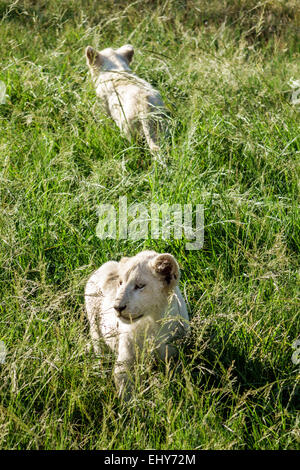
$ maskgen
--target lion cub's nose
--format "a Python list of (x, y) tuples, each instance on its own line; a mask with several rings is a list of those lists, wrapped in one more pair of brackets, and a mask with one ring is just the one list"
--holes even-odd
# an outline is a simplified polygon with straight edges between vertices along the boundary
[(114, 309), (120, 314), (126, 307), (126, 305), (120, 306), (122, 305), (114, 305)]

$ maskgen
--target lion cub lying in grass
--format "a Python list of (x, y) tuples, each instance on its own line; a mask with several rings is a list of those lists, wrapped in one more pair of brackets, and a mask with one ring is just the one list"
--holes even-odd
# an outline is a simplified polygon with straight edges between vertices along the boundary
[(174, 339), (184, 336), (189, 330), (189, 319), (185, 302), (178, 286), (179, 274), (179, 267), (174, 257), (169, 254), (159, 254), (154, 251), (143, 251), (135, 256), (128, 258), (122, 258), (120, 262), (110, 261), (102, 265), (88, 280), (85, 291), (85, 299), (87, 315), (90, 325), (90, 332), (95, 353), (100, 354), (99, 343), (99, 337), (103, 337), (105, 341), (117, 355), (117, 360), (114, 371), (115, 381), (120, 394), (130, 386), (129, 376), (139, 351), (152, 343), (153, 350), (163, 361), (177, 355), (177, 348), (171, 343)]
[(154, 153), (159, 150), (159, 131), (162, 130), (162, 123), (165, 113), (163, 101), (158, 91), (153, 88), (149, 83), (133, 74), (129, 66), (135, 51), (131, 45), (125, 45), (116, 50), (108, 48), (98, 52), (89, 45), (86, 49), (86, 54), (87, 64), (90, 70), (95, 87), (97, 96), (99, 97), (106, 111), (114, 120), (118, 126), (128, 139), (141, 135), (145, 137), (151, 152)]

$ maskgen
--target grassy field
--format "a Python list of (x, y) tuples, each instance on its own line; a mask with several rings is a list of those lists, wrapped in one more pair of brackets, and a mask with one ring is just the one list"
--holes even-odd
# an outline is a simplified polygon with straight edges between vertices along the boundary
[[(298, 197), (300, 140), (299, 135), (299, 106), (291, 102), (291, 80), (300, 79), (300, 15), (297, 1), (194, 0), (138, 1), (14, 1), (0, 0), (1, 79), (6, 85), (7, 103), (0, 105), (0, 338), (7, 347), (6, 362), (0, 365), (0, 449), (299, 449), (299, 365), (292, 363), (293, 345), (299, 334), (299, 216)], [(137, 367), (135, 396), (128, 404), (118, 399), (111, 375), (113, 359), (104, 348), (101, 361), (85, 350), (89, 340), (84, 308), (83, 289), (90, 273), (104, 262), (147, 248), (174, 254), (182, 269), (180, 285), (188, 299), (192, 323), (192, 336), (180, 345), (180, 369), (174, 370), (150, 364), (147, 358)], [(165, 149), (167, 169), (154, 161), (145, 147), (137, 142), (127, 142), (99, 107), (85, 61), (84, 49), (89, 44), (99, 49), (128, 43), (136, 47), (132, 69), (159, 89), (171, 115), (170, 137)], [(203, 204), (205, 216), (204, 247), (197, 251), (185, 251), (186, 240), (100, 240), (96, 235), (99, 203), (118, 204), (119, 196), (127, 195), (128, 202)]]

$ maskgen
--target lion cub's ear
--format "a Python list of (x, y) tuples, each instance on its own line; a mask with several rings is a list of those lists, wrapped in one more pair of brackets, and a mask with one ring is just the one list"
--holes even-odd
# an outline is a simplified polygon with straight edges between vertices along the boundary
[(129, 65), (132, 60), (134, 53), (134, 49), (132, 45), (131, 45), (128, 44), (121, 47), (117, 50), (117, 53), (123, 56), (128, 63)]
[(87, 46), (85, 50), (86, 60), (87, 58), (87, 63), (92, 66), (95, 65), (101, 65), (101, 56), (93, 47), (89, 46)]
[(178, 281), (180, 273), (178, 264), (174, 257), (171, 254), (165, 253), (157, 256), (152, 260), (151, 265), (152, 269), (164, 280), (169, 287), (175, 287)]

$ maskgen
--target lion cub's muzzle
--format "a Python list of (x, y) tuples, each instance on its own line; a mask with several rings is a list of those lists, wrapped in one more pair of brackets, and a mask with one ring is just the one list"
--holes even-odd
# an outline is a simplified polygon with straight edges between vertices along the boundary
[(126, 305), (119, 305), (115, 304), (113, 308), (116, 310), (117, 314), (117, 316), (122, 318), (123, 319), (131, 322), (136, 320), (142, 317), (143, 315), (144, 314), (136, 315), (131, 315), (133, 314), (122, 312), (126, 309)]
[(120, 316), (122, 312), (122, 311), (126, 309), (126, 305), (122, 305), (116, 304), (112, 307), (117, 311), (117, 315)]
[(144, 314), (142, 314), (136, 316), (132, 316), (131, 314), (124, 315), (126, 314), (121, 314), (117, 316), (121, 317), (124, 321), (125, 320), (129, 322), (134, 322), (144, 316), (142, 315)]

